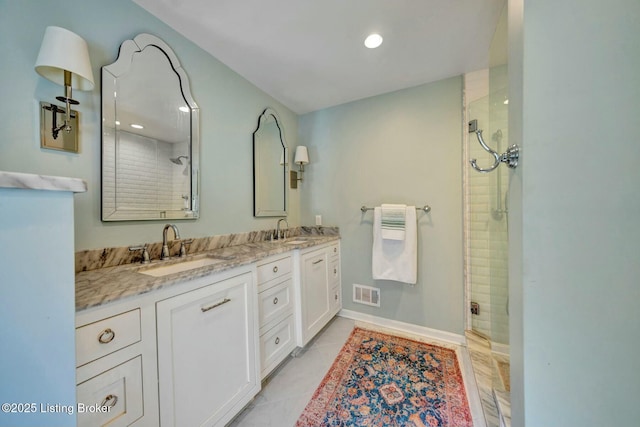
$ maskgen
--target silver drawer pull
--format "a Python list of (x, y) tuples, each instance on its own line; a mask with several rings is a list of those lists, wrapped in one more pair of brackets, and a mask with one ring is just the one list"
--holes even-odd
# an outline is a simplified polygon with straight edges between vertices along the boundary
[(337, 247), (334, 247), (333, 250), (334, 253), (338, 252), (337, 251)]
[(323, 261), (325, 259), (320, 259), (316, 261), (311, 264), (315, 265)]
[(273, 272), (276, 273), (278, 272), (278, 266), (274, 266), (273, 268)]
[(227, 303), (231, 301), (230, 299), (226, 298), (221, 301), (217, 303), (207, 307), (201, 307), (201, 310), (203, 313), (218, 307)]
[(334, 274), (337, 274), (337, 268), (334, 268), (334, 272), (333, 270)]
[(276, 337), (275, 342), (276, 345), (278, 345), (280, 341), (279, 337)]
[(277, 297), (275, 297), (273, 301), (274, 306), (275, 305), (278, 304), (279, 301)]
[(114, 408), (118, 401), (118, 397), (116, 395), (110, 394), (104, 398), (104, 399), (101, 404), (102, 407)]
[(103, 331), (103, 333), (102, 331), (98, 337), (98, 341), (102, 344), (107, 344), (111, 342), (115, 337), (115, 332), (109, 328), (108, 328)]

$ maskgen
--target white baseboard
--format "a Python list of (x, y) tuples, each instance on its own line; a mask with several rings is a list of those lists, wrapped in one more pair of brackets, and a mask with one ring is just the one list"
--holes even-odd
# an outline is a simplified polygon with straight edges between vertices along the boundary
[(369, 323), (379, 326), (400, 331), (405, 333), (418, 335), (432, 339), (458, 345), (465, 345), (466, 341), (463, 335), (453, 333), (416, 325), (399, 321), (349, 310), (343, 309), (338, 313), (338, 316)]

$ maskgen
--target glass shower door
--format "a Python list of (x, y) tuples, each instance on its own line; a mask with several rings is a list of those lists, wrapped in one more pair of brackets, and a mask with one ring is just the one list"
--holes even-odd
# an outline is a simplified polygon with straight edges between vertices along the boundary
[[(507, 198), (508, 178), (508, 168), (502, 166), (489, 173), (479, 173), (468, 166), (468, 211), (469, 249), (468, 270), (471, 292), (471, 301), (478, 304), (476, 314), (472, 315), (471, 325), (473, 330), (486, 337), (498, 351), (508, 353), (508, 233), (507, 220), (508, 202)], [(477, 120), (478, 128), (483, 130), (483, 136), (486, 143), (498, 152), (503, 152), (508, 140), (508, 130), (506, 96), (506, 86), (469, 104), (469, 118)], [(478, 159), (479, 167), (489, 167), (493, 162), (493, 158), (484, 151), (478, 142), (475, 134), (469, 134), (469, 157)], [(506, 74), (506, 65), (503, 70), (491, 70), (489, 74)]]

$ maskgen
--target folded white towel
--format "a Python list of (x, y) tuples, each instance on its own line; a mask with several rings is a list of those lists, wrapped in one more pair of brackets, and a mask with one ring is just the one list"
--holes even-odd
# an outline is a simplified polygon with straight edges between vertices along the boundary
[(383, 239), (396, 240), (405, 240), (405, 235), (406, 209), (406, 205), (402, 204), (381, 204), (381, 234)]
[(416, 213), (415, 206), (407, 206), (405, 210), (405, 240), (391, 240), (382, 238), (381, 227), (381, 219), (382, 215), (380, 206), (374, 209), (373, 239), (372, 258), (372, 271), (373, 279), (380, 280), (390, 280), (412, 284), (417, 283), (417, 232)]

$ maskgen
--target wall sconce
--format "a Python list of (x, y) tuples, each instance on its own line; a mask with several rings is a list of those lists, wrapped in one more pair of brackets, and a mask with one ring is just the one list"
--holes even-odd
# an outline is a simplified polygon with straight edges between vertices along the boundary
[(298, 177), (298, 173), (295, 171), (291, 171), (290, 180), (290, 185), (293, 189), (297, 188), (297, 181), (303, 181), (304, 165), (309, 163), (308, 151), (306, 146), (297, 146), (295, 151), (294, 158), (294, 163), (299, 165), (299, 171), (300, 177)]
[[(46, 28), (40, 50), (35, 65), (35, 71), (44, 78), (65, 87), (65, 95), (56, 97), (56, 99), (66, 104), (64, 109), (52, 104), (41, 102), (41, 147), (51, 148), (77, 152), (77, 112), (72, 111), (70, 106), (80, 104), (72, 98), (72, 88), (87, 91), (94, 89), (93, 75), (86, 42), (80, 36), (63, 28), (50, 26)], [(63, 123), (58, 126), (58, 113), (64, 113)], [(66, 131), (62, 136), (61, 141), (57, 141), (61, 130)], [(51, 112), (49, 120), (47, 111)]]

